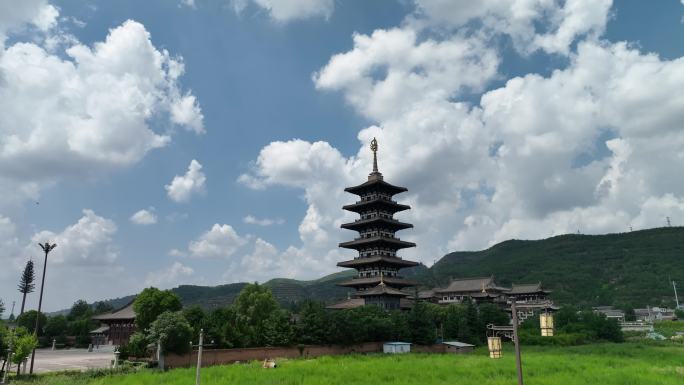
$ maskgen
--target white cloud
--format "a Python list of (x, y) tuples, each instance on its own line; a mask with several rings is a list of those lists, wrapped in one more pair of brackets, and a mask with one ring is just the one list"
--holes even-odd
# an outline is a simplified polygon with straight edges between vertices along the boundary
[(193, 159), (190, 163), (188, 170), (184, 175), (180, 176), (179, 175), (175, 176), (170, 184), (165, 186), (169, 198), (176, 202), (188, 202), (193, 194), (202, 194), (205, 190), (205, 185), (206, 177), (202, 171), (202, 165), (197, 161)]
[(234, 10), (238, 13), (242, 13), (250, 3), (255, 5), (266, 11), (274, 21), (283, 23), (295, 20), (307, 19), (317, 17), (329, 18), (334, 10), (334, 4), (333, 0), (231, 0)]
[(500, 34), (509, 35), (518, 50), (527, 54), (540, 49), (548, 53), (568, 54), (572, 43), (579, 39), (596, 38), (604, 32), (613, 0), (568, 0), (564, 1), (552, 0), (483, 0), (479, 1), (459, 0), (416, 0), (417, 14), (409, 18), (409, 23), (418, 26), (433, 26), (468, 29), (473, 28), (467, 24), (474, 21), (479, 28), (478, 32), (488, 36)]
[[(25, 199), (36, 199), (41, 190), (65, 178), (80, 177), (97, 177), (113, 169), (128, 167), (140, 161), (148, 151), (167, 145), (171, 139), (170, 134), (153, 131), (151, 121), (166, 119), (195, 132), (202, 132), (202, 115), (194, 96), (181, 91), (178, 81), (184, 70), (182, 60), (154, 47), (148, 32), (142, 24), (130, 20), (111, 30), (104, 41), (85, 46), (70, 36), (49, 32), (43, 47), (38, 43), (18, 42), (0, 51), (0, 98), (3, 102), (0, 107), (0, 184), (15, 186), (13, 196), (0, 198), (0, 206), (15, 205)], [(64, 44), (68, 47), (62, 55), (49, 51)]]
[(284, 219), (280, 218), (273, 218), (275, 219), (268, 218), (264, 218), (260, 219), (255, 217), (251, 215), (248, 215), (243, 218), (243, 222), (249, 224), (253, 224), (261, 226), (266, 226), (279, 225), (285, 223)]
[(18, 32), (30, 25), (35, 27), (45, 32), (55, 25), (59, 11), (53, 6), (49, 4), (47, 0), (24, 0), (20, 1), (6, 0), (0, 0), (0, 47), (2, 47), (6, 38), (8, 33), (14, 32)]
[(189, 255), (194, 258), (227, 258), (233, 255), (239, 248), (247, 243), (247, 238), (239, 235), (230, 225), (225, 224), (221, 225), (215, 223), (210, 230), (201, 235), (198, 239), (191, 241), (188, 247)]
[(154, 208), (150, 208), (150, 210), (144, 209), (139, 210), (130, 217), (130, 221), (136, 224), (141, 225), (151, 225), (157, 223), (157, 217), (154, 213)]
[(117, 227), (113, 221), (96, 215), (92, 210), (84, 209), (83, 216), (74, 224), (67, 227), (58, 234), (47, 230), (38, 232), (31, 238), (32, 242), (26, 247), (27, 252), (35, 251), (37, 243), (50, 242), (59, 245), (50, 254), (49, 263), (68, 265), (72, 267), (82, 265), (93, 266), (110, 265), (118, 258), (118, 251), (113, 242), (113, 237), (117, 231)]
[(190, 266), (186, 266), (179, 262), (175, 262), (170, 266), (158, 271), (150, 272), (147, 276), (145, 283), (146, 286), (152, 286), (165, 289), (185, 283), (182, 280), (194, 275), (195, 271)]
[[(460, 100), (464, 82), (450, 79), (452, 73), (439, 62), (485, 71), (472, 78), (472, 87), (483, 86), (497, 76), (498, 54), (481, 42), (482, 33), (469, 24), (434, 34), (433, 25), (410, 21), (399, 29), (379, 30), (370, 35), (354, 35), (354, 48), (334, 56), (313, 78), (319, 89), (341, 91), (356, 111), (376, 123), (359, 131), (360, 151), (347, 158), (326, 142), (311, 143), (299, 140), (271, 142), (261, 150), (252, 170), (238, 180), (254, 189), (282, 185), (303, 189), (308, 208), (299, 228), (301, 246), (288, 248), (300, 259), (310, 258), (312, 269), (301, 268), (287, 271), (299, 277), (313, 277), (320, 271), (332, 272), (335, 262), (354, 254), (337, 250), (337, 242), (355, 236), (338, 228), (339, 224), (353, 217), (340, 208), (356, 198), (342, 192), (344, 187), (363, 182), (372, 165), (367, 145), (374, 136), (380, 141), (380, 168), (388, 182), (408, 187), (410, 192), (397, 196), (398, 201), (412, 205), (412, 210), (398, 214), (401, 219), (416, 225), (398, 236), (418, 243), (417, 249), (401, 251), (403, 256), (429, 262), (452, 250), (479, 249), (510, 238), (538, 238), (567, 233), (598, 233), (626, 231), (630, 227), (662, 226), (669, 215), (674, 223), (683, 223), (684, 180), (671, 177), (684, 167), (684, 134), (680, 128), (684, 117), (684, 99), (678, 91), (684, 84), (684, 58), (669, 60), (643, 53), (625, 43), (611, 43), (598, 40), (607, 19), (609, 2), (588, 3), (568, 1), (558, 8), (556, 2), (487, 2), (504, 7), (540, 4), (553, 12), (527, 15), (531, 27), (553, 14), (554, 19), (546, 30), (519, 31), (521, 50), (526, 53), (541, 47), (545, 52), (568, 54), (568, 65), (545, 76), (531, 74), (510, 79), (502, 87), (485, 92), (477, 106)], [(269, 261), (286, 257), (264, 246), (254, 257), (267, 255)], [(469, 22), (493, 11), (482, 11), (480, 2), (471, 4), (476, 16), (462, 15)], [(459, 44), (471, 44), (475, 49), (459, 57)], [(595, 7), (595, 14), (586, 19), (576, 17)], [(510, 34), (522, 25), (501, 25)], [(426, 65), (411, 55), (433, 58)], [(499, 10), (495, 18), (511, 17)], [(471, 38), (462, 38), (464, 29), (469, 30)]]

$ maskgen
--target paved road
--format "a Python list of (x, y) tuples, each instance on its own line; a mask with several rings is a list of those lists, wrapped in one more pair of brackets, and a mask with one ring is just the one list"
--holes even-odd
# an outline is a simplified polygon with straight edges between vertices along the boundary
[(112, 346), (103, 346), (98, 349), (94, 349), (93, 352), (88, 352), (87, 349), (70, 349), (60, 350), (40, 349), (36, 350), (36, 354), (34, 366), (34, 372), (40, 373), (57, 371), (72, 370), (86, 370), (92, 368), (98, 368), (109, 367), (114, 357)]

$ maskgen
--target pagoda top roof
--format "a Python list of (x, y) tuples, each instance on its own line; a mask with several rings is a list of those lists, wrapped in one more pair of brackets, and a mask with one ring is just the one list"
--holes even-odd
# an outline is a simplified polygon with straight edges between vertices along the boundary
[(339, 243), (339, 247), (351, 249), (358, 249), (365, 246), (370, 246), (376, 244), (384, 244), (388, 246), (393, 249), (400, 249), (404, 248), (415, 247), (415, 243), (411, 242), (403, 241), (397, 238), (393, 238), (382, 236), (374, 236), (376, 237), (360, 238), (346, 242)]
[(376, 191), (380, 190), (391, 194), (392, 195), (408, 191), (408, 188), (393, 185), (384, 181), (381, 176), (374, 176), (372, 173), (368, 181), (356, 186), (349, 187), (345, 188), (345, 191), (353, 194), (360, 195), (370, 191)]
[(358, 293), (357, 295), (361, 297), (372, 296), (378, 296), (383, 295), (392, 296), (405, 297), (409, 295), (401, 291), (388, 286), (384, 283), (381, 278), (381, 282), (376, 286)]
[(343, 206), (344, 210), (355, 212), (360, 212), (374, 208), (382, 208), (389, 211), (393, 213), (410, 209), (410, 206), (398, 203), (392, 200), (385, 199), (379, 198), (375, 198), (377, 199), (363, 200), (354, 203)]
[[(379, 276), (374, 277), (362, 278), (354, 278), (350, 280), (344, 281), (337, 284), (339, 286), (351, 287), (364, 286), (374, 286), (380, 283), (381, 280)], [(383, 281), (388, 285), (397, 287), (414, 286), (418, 283), (407, 279), (394, 277), (383, 277)]]
[(397, 230), (412, 228), (413, 226), (412, 224), (401, 222), (395, 219), (386, 218), (384, 217), (376, 216), (376, 217), (365, 219), (360, 219), (353, 222), (342, 224), (341, 228), (352, 230), (362, 229), (370, 225), (376, 224), (385, 228), (391, 229), (396, 231)]
[(371, 256), (369, 257), (359, 257), (352, 260), (344, 261), (337, 263), (337, 266), (342, 267), (352, 268), (359, 267), (371, 264), (382, 264), (399, 266), (406, 267), (412, 267), (420, 264), (417, 262), (402, 259), (397, 257), (383, 256)]

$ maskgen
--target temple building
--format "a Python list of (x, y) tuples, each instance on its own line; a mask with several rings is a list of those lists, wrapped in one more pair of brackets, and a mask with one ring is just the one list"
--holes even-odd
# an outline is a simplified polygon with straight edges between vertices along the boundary
[(359, 200), (353, 204), (345, 205), (343, 209), (360, 215), (359, 219), (349, 223), (341, 224), (342, 228), (358, 232), (359, 236), (353, 240), (338, 244), (343, 248), (352, 249), (358, 251), (358, 256), (351, 260), (340, 262), (336, 266), (357, 269), (357, 276), (350, 280), (337, 284), (357, 291), (347, 300), (327, 307), (331, 309), (341, 309), (352, 308), (370, 304), (376, 305), (389, 310), (407, 308), (411, 307), (411, 302), (406, 299), (409, 295), (400, 289), (417, 285), (413, 281), (403, 278), (399, 273), (402, 268), (417, 266), (417, 262), (402, 259), (397, 254), (398, 250), (411, 247), (416, 247), (414, 243), (400, 240), (396, 235), (397, 231), (414, 227), (410, 224), (399, 221), (393, 218), (395, 213), (410, 209), (408, 205), (398, 203), (392, 199), (394, 195), (407, 191), (404, 187), (395, 186), (384, 181), (383, 175), (378, 171), (377, 154), (378, 146), (374, 138), (370, 145), (373, 152), (373, 170), (363, 184), (346, 188), (345, 191), (359, 196)]
[(91, 337), (93, 344), (102, 345), (112, 344), (118, 346), (128, 343), (130, 337), (135, 331), (135, 313), (133, 309), (133, 300), (125, 306), (112, 312), (93, 316), (92, 319), (101, 323), (100, 327), (90, 332)]

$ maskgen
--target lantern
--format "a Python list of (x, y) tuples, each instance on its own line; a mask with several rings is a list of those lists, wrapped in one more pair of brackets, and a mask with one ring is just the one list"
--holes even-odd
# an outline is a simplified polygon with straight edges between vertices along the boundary
[(488, 345), (490, 358), (497, 359), (502, 357), (502, 349), (501, 338), (499, 337), (488, 337)]
[(541, 335), (544, 336), (553, 336), (554, 334), (554, 330), (553, 315), (548, 313), (542, 313), (544, 314), (540, 314), (540, 321)]

